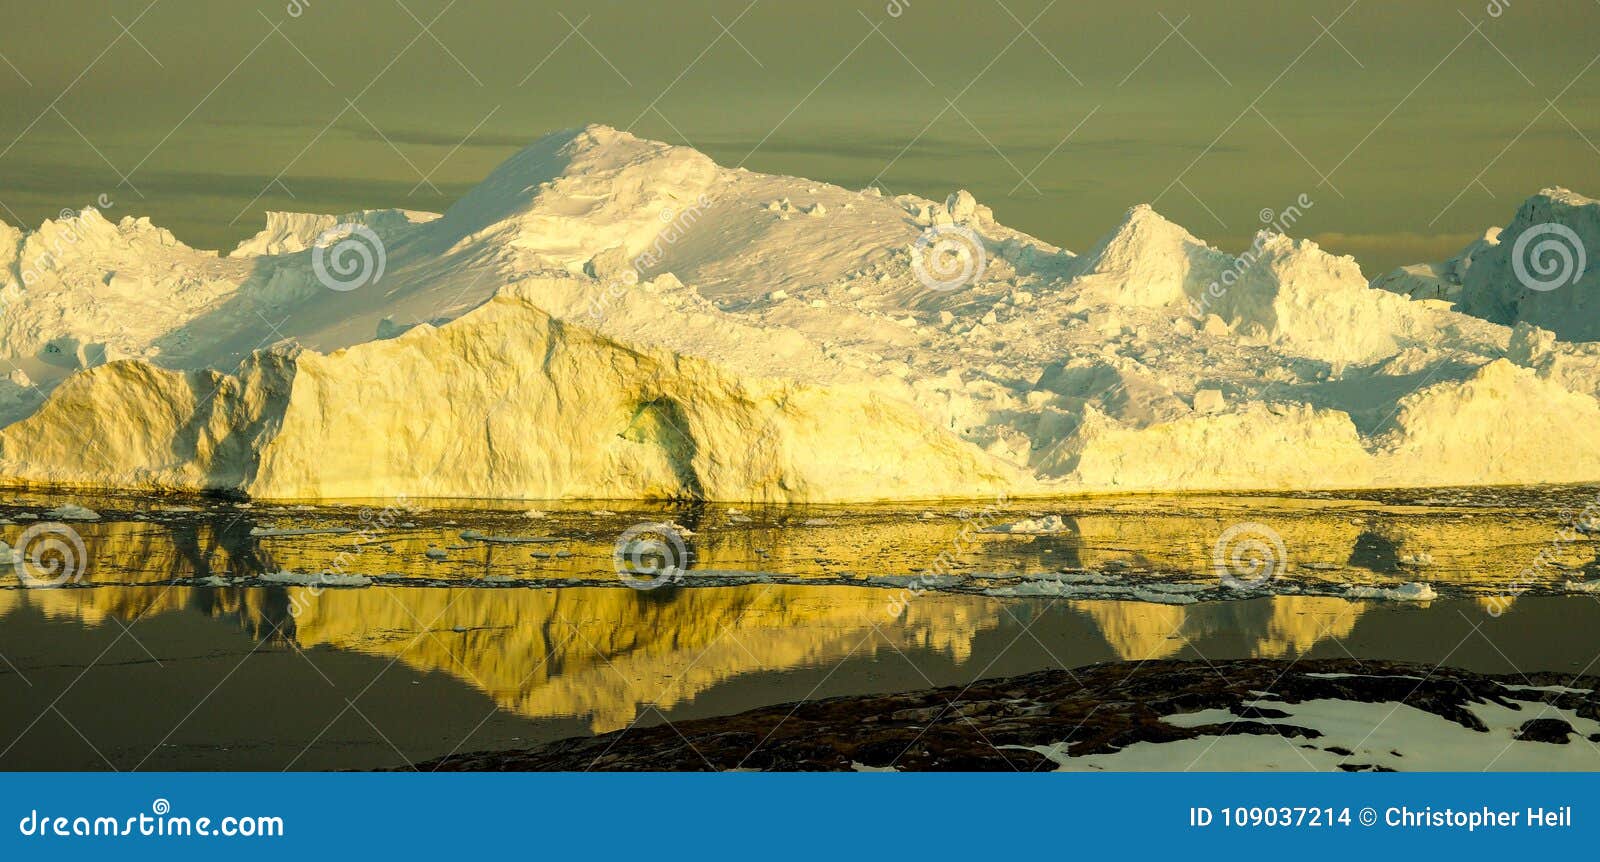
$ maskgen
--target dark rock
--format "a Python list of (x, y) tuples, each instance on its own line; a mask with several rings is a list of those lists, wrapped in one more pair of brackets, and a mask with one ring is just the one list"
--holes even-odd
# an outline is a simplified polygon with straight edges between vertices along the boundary
[[(1439, 667), (1380, 661), (1248, 659), (1205, 663), (1183, 661), (1111, 662), (1070, 670), (1048, 670), (1007, 679), (974, 681), (969, 685), (892, 694), (832, 698), (560, 741), (529, 750), (462, 754), (417, 766), (424, 770), (535, 770), (690, 771), (742, 769), (799, 771), (849, 770), (855, 765), (911, 771), (1028, 771), (1054, 769), (1056, 762), (1033, 748), (1079, 756), (1112, 753), (1130, 745), (1242, 734), (1279, 735), (1295, 741), (1319, 738), (1317, 730), (1292, 724), (1294, 704), (1329, 699), (1368, 703), (1402, 703), (1479, 732), (1487, 729), (1468, 706), (1489, 703), (1516, 710), (1524, 704), (1548, 704), (1580, 713), (1600, 705), (1600, 677), (1571, 678), (1552, 673), (1496, 676)], [(1560, 719), (1533, 719), (1522, 726), (1517, 738), (1560, 743), (1574, 730)], [(1229, 712), (1238, 719), (1189, 728), (1165, 719), (1175, 715), (1215, 709)], [(1381, 765), (1344, 763), (1342, 770), (1382, 770)], [(1283, 709), (1255, 705), (1267, 691)], [(1348, 758), (1350, 751), (1333, 746), (1324, 750)]]
[(1234, 711), (1243, 718), (1271, 719), (1281, 719), (1288, 718), (1290, 714), (1281, 710), (1251, 706), (1245, 706)]
[(1557, 718), (1536, 718), (1525, 722), (1515, 734), (1515, 738), (1519, 740), (1557, 744), (1569, 744), (1569, 735), (1576, 732), (1567, 721)]

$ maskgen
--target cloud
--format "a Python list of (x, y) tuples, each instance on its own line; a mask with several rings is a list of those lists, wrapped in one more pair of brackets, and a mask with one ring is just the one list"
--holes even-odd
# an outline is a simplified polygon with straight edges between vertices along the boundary
[[(832, 133), (821, 130), (808, 136), (775, 137), (761, 144), (758, 138), (696, 138), (693, 142), (698, 149), (713, 153), (735, 153), (741, 158), (759, 145), (756, 156), (809, 156), (833, 159), (859, 159), (887, 163), (891, 161), (925, 159), (954, 161), (999, 158), (990, 144), (974, 134), (970, 140), (927, 135), (917, 138), (915, 131), (907, 131), (903, 137), (890, 136), (869, 140), (858, 131)], [(1008, 140), (999, 148), (1014, 161), (1032, 166), (1047, 155), (1052, 155), (1051, 161), (1075, 152), (1107, 153), (1124, 156), (1162, 151), (1199, 152), (1205, 149), (1204, 143), (1175, 141), (1159, 142), (1129, 138), (1075, 138), (1062, 144), (1057, 140)], [(1211, 148), (1210, 153), (1242, 152), (1240, 148), (1219, 145)], [(666, 135), (662, 140), (676, 140), (676, 135)]]
[(1387, 233), (1365, 233), (1323, 232), (1314, 235), (1310, 238), (1331, 253), (1353, 255), (1358, 261), (1375, 260), (1398, 260), (1414, 263), (1441, 261), (1453, 256), (1472, 241), (1481, 237), (1481, 233), (1453, 233), (1425, 234), (1414, 232), (1398, 231)]

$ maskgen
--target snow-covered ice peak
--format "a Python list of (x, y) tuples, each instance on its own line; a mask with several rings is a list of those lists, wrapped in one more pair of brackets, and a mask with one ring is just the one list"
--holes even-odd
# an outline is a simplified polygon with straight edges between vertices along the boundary
[(506, 161), (446, 212), (438, 227), (449, 238), (488, 237), (530, 250), (573, 270), (599, 252), (620, 247), (629, 258), (641, 252), (679, 211), (698, 205), (711, 188), (720, 170), (710, 158), (692, 149), (652, 141), (603, 125), (548, 134)]
[(114, 223), (106, 219), (97, 208), (90, 207), (79, 211), (64, 211), (58, 218), (44, 220), (38, 229), (27, 236), (22, 252), (24, 266), (33, 263), (58, 266), (80, 259), (113, 254), (129, 255), (143, 253), (155, 248), (188, 249), (167, 230), (153, 225), (148, 218), (127, 216)]
[(362, 210), (339, 215), (267, 211), (265, 228), (254, 236), (241, 242), (228, 255), (236, 258), (290, 254), (306, 250), (328, 232), (343, 225), (358, 224), (371, 228), (381, 237), (392, 237), (407, 228), (438, 219), (440, 214), (399, 209)]
[(1435, 298), (1450, 302), (1461, 312), (1505, 325), (1524, 321), (1548, 329), (1568, 341), (1600, 340), (1600, 293), (1596, 273), (1600, 268), (1600, 201), (1562, 187), (1548, 187), (1524, 200), (1504, 229), (1491, 228), (1450, 260), (1406, 266), (1375, 281), (1374, 286), (1416, 298)]
[(1595, 199), (1558, 185), (1542, 189), (1525, 201), (1518, 211), (1518, 220), (1531, 221), (1540, 215), (1540, 211), (1558, 205), (1574, 208), (1580, 208), (1593, 206), (1600, 202)]
[(1121, 304), (1151, 307), (1183, 302), (1219, 275), (1228, 256), (1204, 243), (1182, 227), (1160, 215), (1147, 203), (1130, 208), (1116, 228), (1080, 259), (1075, 289), (1093, 298)]

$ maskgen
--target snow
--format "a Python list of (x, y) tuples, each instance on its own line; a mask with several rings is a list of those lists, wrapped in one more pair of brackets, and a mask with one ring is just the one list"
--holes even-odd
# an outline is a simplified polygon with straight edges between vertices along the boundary
[(228, 256), (234, 258), (243, 258), (292, 254), (306, 250), (325, 232), (341, 224), (362, 224), (372, 228), (381, 235), (439, 218), (439, 214), (400, 210), (368, 210), (336, 216), (300, 213), (268, 212), (266, 227), (256, 235), (240, 243)]
[(897, 773), (898, 769), (893, 766), (875, 767), (852, 761), (850, 764), (851, 771), (858, 773)]
[(1374, 287), (1402, 294), (1418, 300), (1436, 299), (1453, 303), (1460, 298), (1461, 286), (1466, 273), (1480, 253), (1499, 244), (1501, 229), (1497, 227), (1488, 230), (1456, 256), (1444, 262), (1435, 264), (1427, 263), (1404, 266), (1372, 281)]
[(1438, 594), (1431, 585), (1421, 583), (1411, 582), (1391, 587), (1353, 586), (1348, 592), (1348, 596), (1353, 598), (1380, 599), (1399, 601), (1428, 602), (1438, 598)]
[(302, 586), (335, 587), (364, 587), (372, 584), (372, 578), (359, 575), (336, 574), (329, 572), (312, 574), (287, 571), (262, 573), (259, 578), (267, 583)]
[[(1057, 744), (1030, 748), (1055, 762), (1061, 771), (1269, 771), (1332, 771), (1344, 764), (1382, 767), (1399, 771), (1592, 771), (1600, 768), (1600, 747), (1577, 739), (1564, 745), (1515, 739), (1516, 731), (1532, 717), (1565, 719), (1583, 737), (1600, 732), (1600, 723), (1548, 705), (1516, 709), (1492, 703), (1471, 703), (1465, 707), (1487, 726), (1488, 732), (1474, 730), (1421, 709), (1395, 702), (1367, 703), (1324, 698), (1298, 703), (1270, 701), (1259, 704), (1289, 713), (1288, 718), (1253, 718), (1249, 721), (1311, 728), (1323, 735), (1314, 739), (1257, 734), (1209, 735), (1163, 743), (1137, 741), (1113, 753), (1069, 757), (1069, 745)], [(1164, 720), (1181, 727), (1227, 724), (1241, 719), (1226, 708), (1167, 716)], [(1352, 752), (1346, 756), (1330, 750), (1336, 748)]]
[[(1600, 306), (1596, 302), (1600, 248), (1600, 202), (1563, 188), (1546, 188), (1523, 203), (1507, 226), (1481, 248), (1476, 243), (1461, 255), (1469, 260), (1455, 264), (1462, 272), (1457, 305), (1463, 311), (1501, 324), (1524, 322), (1552, 331), (1566, 341), (1592, 341), (1600, 339)], [(1555, 224), (1572, 232), (1567, 238), (1544, 232), (1540, 229)], [(1525, 234), (1531, 242), (1522, 244)]]
[[(0, 278), (0, 481), (85, 487), (235, 491), (259, 497), (693, 498), (790, 503), (966, 498), (1101, 491), (1266, 490), (1600, 481), (1600, 451), (1571, 446), (1600, 421), (1600, 343), (1600, 317), (1584, 285), (1532, 292), (1517, 286), (1509, 248), (1535, 220), (1563, 224), (1600, 250), (1600, 204), (1565, 190), (1544, 190), (1456, 259), (1368, 283), (1354, 260), (1269, 230), (1237, 254), (1213, 248), (1147, 206), (1138, 206), (1082, 257), (1005, 227), (967, 191), (937, 201), (724, 168), (698, 152), (592, 126), (547, 136), (510, 159), (441, 216), (388, 209), (333, 215), (271, 213), (263, 231), (226, 255), (191, 249), (143, 219), (110, 222), (92, 210), (0, 237), (0, 252), (18, 259)], [(327, 288), (315, 272), (319, 236), (354, 223), (382, 245), (382, 278), (349, 290)], [(969, 279), (930, 287), (917, 267), (919, 241), (934, 230), (976, 238)]]
[(1048, 515), (1040, 518), (1025, 519), (1011, 524), (995, 526), (981, 532), (1023, 535), (1046, 535), (1071, 532), (1071, 527), (1058, 515)]
[(1553, 685), (1541, 686), (1506, 684), (1502, 683), (1503, 687), (1512, 691), (1530, 691), (1587, 695), (1592, 693), (1588, 690), (1560, 685)]
[(43, 518), (59, 521), (95, 521), (100, 520), (102, 516), (94, 510), (75, 504), (63, 504), (63, 505), (45, 512)]

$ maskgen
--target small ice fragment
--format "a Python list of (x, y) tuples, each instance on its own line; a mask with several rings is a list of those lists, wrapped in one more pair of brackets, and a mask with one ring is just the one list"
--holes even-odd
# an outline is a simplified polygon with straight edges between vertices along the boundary
[(1034, 519), (1025, 519), (1012, 524), (995, 526), (985, 529), (980, 532), (1019, 535), (1045, 535), (1072, 531), (1060, 515), (1049, 515), (1042, 518)]
[(46, 518), (59, 521), (96, 521), (102, 517), (99, 513), (85, 507), (69, 503), (43, 513)]

